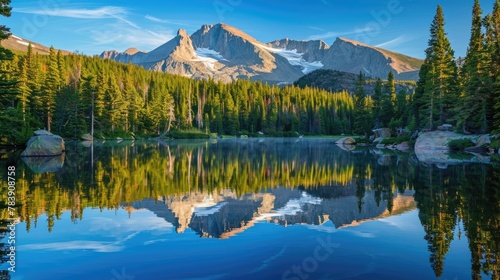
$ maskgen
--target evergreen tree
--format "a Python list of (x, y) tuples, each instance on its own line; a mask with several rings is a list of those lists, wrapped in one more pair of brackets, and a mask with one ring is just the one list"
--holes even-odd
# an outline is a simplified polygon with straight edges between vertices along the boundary
[(17, 71), (15, 68), (14, 61), (14, 55), (11, 51), (0, 46), (0, 108), (15, 107), (16, 93), (16, 84), (17, 82), (13, 74)]
[(114, 134), (117, 128), (123, 129), (124, 124), (123, 120), (124, 110), (126, 110), (126, 104), (124, 100), (120, 89), (117, 83), (115, 76), (112, 73), (108, 76), (107, 87), (105, 102), (106, 107), (105, 110), (106, 111), (105, 118), (107, 123), (106, 127), (109, 127), (112, 133)]
[(427, 102), (425, 94), (425, 89), (426, 79), (427, 75), (428, 77), (429, 65), (425, 63), (421, 67), (419, 73), (419, 78), (416, 87), (415, 92), (413, 95), (413, 104), (412, 109), (415, 122), (415, 129), (424, 127), (425, 125), (427, 115), (425, 109)]
[[(427, 122), (430, 130), (434, 129), (435, 122), (442, 124), (452, 118), (451, 111), (452, 107), (458, 105), (457, 96), (457, 77), (457, 67), (454, 60), (454, 51), (452, 50), (444, 28), (445, 23), (442, 8), (438, 5), (436, 13), (430, 29), (431, 38), (429, 39), (428, 46), (426, 50), (426, 57), (421, 69), (419, 82), (417, 84), (417, 88), (416, 92), (419, 99), (417, 111), (420, 111), (420, 125), (425, 126)], [(434, 111), (437, 110), (437, 115)]]
[(58, 80), (61, 85), (61, 86), (66, 83), (66, 72), (64, 64), (64, 60), (65, 60), (62, 54), (61, 50), (58, 50), (56, 55), (57, 65), (59, 76)]
[[(11, 1), (12, 0), (0, 0), (0, 15), (7, 17), (10, 17), (12, 8), (9, 5)], [(3, 25), (0, 25), (0, 41), (6, 39), (11, 35), (10, 33), (10, 29)]]
[(496, 0), (494, 6), (490, 19), (490, 23), (488, 28), (487, 28), (490, 32), (490, 36), (487, 37), (489, 40), (486, 45), (490, 46), (490, 68), (489, 68), (491, 75), (491, 93), (492, 105), (493, 109), (491, 115), (492, 115), (493, 129), (496, 132), (500, 132), (500, 62), (499, 64), (500, 58), (500, 0)]
[(377, 78), (375, 85), (374, 93), (372, 97), (374, 104), (373, 108), (373, 112), (375, 123), (375, 128), (379, 128), (382, 126), (381, 121), (382, 123), (381, 117), (382, 119), (382, 109), (383, 91), (382, 93), (383, 84), (382, 80), (379, 78)]
[(388, 74), (387, 82), (384, 85), (384, 91), (382, 95), (381, 104), (381, 115), (380, 119), (383, 126), (387, 127), (394, 115), (394, 102), (396, 98), (395, 82), (394, 75), (391, 70)]
[(372, 120), (370, 112), (366, 106), (367, 98), (366, 94), (364, 89), (365, 79), (364, 75), (360, 72), (356, 83), (356, 87), (354, 95), (353, 125), (353, 132), (357, 134), (362, 134), (366, 136), (370, 134), (372, 126)]
[[(14, 92), (14, 88), (16, 81), (10, 77), (11, 68), (12, 64), (10, 63), (14, 57), (13, 53), (9, 50), (5, 48), (0, 45), (0, 108), (8, 106), (14, 106), (13, 102), (15, 93)], [(0, 0), (0, 15), (7, 17), (10, 17), (12, 8), (8, 6), (10, 4), (10, 0)], [(0, 42), (10, 36), (10, 29), (3, 25), (0, 25)]]
[(467, 130), (471, 130), (483, 133), (487, 131), (489, 126), (487, 118), (487, 105), (489, 89), (485, 87), (488, 76), (485, 72), (487, 61), (485, 56), (484, 36), (482, 29), (482, 12), (478, 0), (475, 0), (472, 15), (472, 20), (471, 35), (466, 57), (461, 72), (461, 77), (463, 81), (465, 93), (465, 98), (463, 102), (464, 107), (461, 107), (461, 121)]
[(29, 101), (30, 109), (30, 115), (38, 122), (35, 127), (38, 128), (42, 127), (42, 122), (44, 118), (43, 111), (43, 104), (41, 79), (42, 73), (38, 57), (33, 54), (32, 45), (29, 43), (26, 57), (27, 71), (27, 84), (30, 90)]
[(53, 114), (55, 107), (55, 98), (61, 87), (62, 81), (61, 83), (59, 69), (56, 55), (55, 50), (52, 46), (49, 51), (47, 75), (45, 81), (43, 88), (43, 109), (45, 117), (46, 128), (49, 132), (51, 130), (51, 126), (53, 119)]
[(138, 122), (141, 117), (144, 104), (142, 97), (138, 92), (131, 79), (126, 77), (124, 88), (125, 93), (125, 97), (128, 102), (128, 118), (127, 123), (130, 131), (134, 133), (137, 131), (139, 125)]
[(28, 108), (29, 104), (29, 97), (31, 93), (30, 89), (28, 85), (28, 63), (26, 58), (22, 58), (21, 63), (17, 87), (17, 91), (18, 95), (19, 105), (21, 109), (23, 118), (23, 122), (27, 121)]
[(165, 104), (166, 112), (167, 126), (165, 131), (168, 132), (170, 131), (172, 124), (176, 121), (175, 110), (175, 106), (173, 97), (169, 94), (167, 93), (165, 96)]

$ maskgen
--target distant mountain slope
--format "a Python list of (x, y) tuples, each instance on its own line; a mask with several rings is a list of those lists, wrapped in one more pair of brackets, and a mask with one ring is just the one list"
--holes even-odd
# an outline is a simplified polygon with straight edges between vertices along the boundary
[(326, 69), (337, 70), (353, 73), (359, 73), (360, 71), (367, 76), (374, 77), (386, 78), (388, 73), (391, 71), (395, 74), (395, 78), (401, 80), (418, 80), (418, 73), (423, 61), (419, 59), (414, 58), (375, 47), (351, 40), (341, 38), (337, 38), (333, 45), (329, 49), (326, 55), (325, 60)]
[[(356, 74), (333, 70), (321, 69), (312, 72), (298, 79), (298, 80), (293, 84), (300, 87), (310, 87), (323, 89), (334, 92), (346, 90), (351, 93), (354, 93), (356, 86), (357, 76)], [(408, 81), (396, 81), (396, 92), (403, 90), (409, 93), (413, 92), (415, 88), (415, 83)], [(375, 81), (373, 80), (367, 80), (364, 86), (365, 92), (369, 95), (374, 93), (375, 85)]]
[(179, 30), (176, 37), (150, 52), (142, 52), (135, 49), (129, 49), (122, 53), (115, 51), (106, 51), (102, 53), (101, 57), (127, 63), (131, 62), (142, 66), (147, 69), (172, 73), (200, 79), (212, 78), (226, 82), (242, 79), (258, 80), (276, 84), (286, 84), (291, 83), (304, 75), (318, 69), (327, 69), (338, 70), (355, 74), (361, 71), (368, 76), (385, 78), (391, 70), (395, 75), (396, 79), (417, 80), (419, 68), (422, 64), (421, 60), (347, 39), (338, 38), (331, 47), (321, 40), (301, 41), (287, 39), (277, 40), (266, 44), (261, 42), (237, 28), (220, 23), (213, 25), (204, 25), (190, 36), (183, 30)]
[[(4, 47), (11, 50), (19, 52), (27, 52), (28, 46), (31, 42), (33, 52), (38, 53), (44, 55), (48, 55), (49, 53), (49, 47), (44, 46), (40, 44), (27, 40), (13, 34), (8, 38), (8, 39), (0, 41), (0, 44)], [(69, 54), (70, 52), (63, 50), (61, 50), (63, 54)]]

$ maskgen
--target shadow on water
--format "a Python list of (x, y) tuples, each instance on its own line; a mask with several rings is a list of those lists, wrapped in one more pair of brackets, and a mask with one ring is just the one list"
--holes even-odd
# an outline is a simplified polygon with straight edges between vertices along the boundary
[[(47, 214), (49, 233), (63, 212), (70, 211), (73, 222), (82, 219), (84, 210), (89, 207), (104, 209), (148, 209), (173, 224), (179, 233), (189, 228), (202, 237), (227, 238), (245, 230), (261, 219), (281, 225), (302, 224), (319, 225), (330, 220), (337, 228), (364, 221), (394, 215), (417, 208), (428, 246), (430, 263), (437, 278), (441, 275), (449, 249), (455, 235), (467, 237), (470, 247), (473, 278), (481, 278), (482, 274), (497, 280), (499, 276), (500, 228), (500, 169), (495, 165), (461, 164), (447, 167), (419, 164), (411, 154), (393, 152), (385, 153), (367, 148), (340, 149), (331, 140), (263, 139), (230, 139), (203, 141), (133, 142), (97, 141), (90, 145), (70, 143), (64, 158), (45, 161), (30, 161), (15, 159), (17, 174), (16, 183), (17, 215), (26, 226), (27, 231), (36, 224), (41, 213)], [(4, 202), (0, 209), (0, 218), (5, 221), (9, 218)], [(5, 176), (1, 176), (1, 187), (6, 188)], [(2, 190), (2, 201), (7, 201), (6, 190)], [(0, 161), (3, 171), (10, 163)], [(1, 224), (0, 230), (5, 237), (5, 225)], [(5, 238), (2, 249), (5, 262)]]

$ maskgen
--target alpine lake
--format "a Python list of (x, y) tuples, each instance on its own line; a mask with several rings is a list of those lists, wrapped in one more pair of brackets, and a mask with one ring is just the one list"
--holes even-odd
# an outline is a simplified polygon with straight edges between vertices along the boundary
[(7, 169), (13, 162), (15, 166), (15, 221), (15, 272), (9, 271), (9, 214), (5, 206), (1, 208), (3, 243), (3, 279), (104, 279), (108, 280), (177, 279), (290, 279), (500, 279), (500, 168), (494, 164), (465, 163), (446, 166), (420, 163), (412, 152), (406, 153), (362, 147), (338, 147), (332, 139), (263, 139), (237, 139), (150, 141), (95, 141), (91, 143), (74, 142), (66, 144), (66, 152), (62, 157), (34, 159), (12, 156), (0, 159), (3, 206), (7, 201)]

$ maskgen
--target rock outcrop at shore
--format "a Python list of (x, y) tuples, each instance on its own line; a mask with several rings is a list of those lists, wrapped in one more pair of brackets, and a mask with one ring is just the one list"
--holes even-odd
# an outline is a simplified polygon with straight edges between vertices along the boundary
[(35, 136), (31, 137), (27, 143), (26, 148), (21, 154), (22, 157), (35, 157), (54, 156), (58, 156), (62, 154), (65, 150), (65, 143), (62, 137), (53, 134), (48, 131), (44, 130), (35, 131)]
[(421, 133), (418, 137), (415, 144), (415, 153), (419, 161), (430, 164), (454, 164), (466, 162), (470, 162), (487, 163), (483, 157), (475, 157), (471, 154), (471, 160), (457, 159), (449, 156), (450, 149), (447, 145), (449, 141), (457, 139), (467, 138), (474, 139), (478, 137), (478, 135), (463, 135), (447, 131), (432, 131), (430, 132)]

